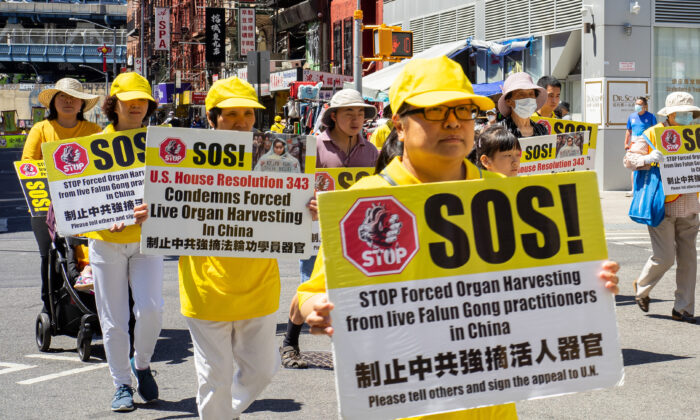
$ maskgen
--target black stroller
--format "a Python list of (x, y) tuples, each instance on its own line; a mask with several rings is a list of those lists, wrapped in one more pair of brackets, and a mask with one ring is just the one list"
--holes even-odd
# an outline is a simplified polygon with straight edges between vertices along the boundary
[(94, 297), (91, 293), (75, 290), (73, 286), (77, 278), (77, 269), (74, 264), (72, 256), (72, 247), (80, 243), (87, 244), (87, 238), (61, 237), (56, 231), (52, 208), (47, 216), (47, 222), (52, 240), (51, 248), (49, 252), (49, 282), (48, 286), (49, 304), (46, 312), (41, 312), (36, 318), (36, 342), (40, 351), (45, 352), (49, 350), (52, 336), (65, 335), (77, 338), (77, 348), (79, 356), (82, 361), (89, 361), (91, 353), (91, 346), (93, 335), (101, 335), (101, 331)]

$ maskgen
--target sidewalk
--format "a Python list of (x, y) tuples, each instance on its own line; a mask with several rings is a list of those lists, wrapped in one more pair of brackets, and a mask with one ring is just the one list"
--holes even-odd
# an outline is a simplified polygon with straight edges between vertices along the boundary
[(600, 197), (605, 229), (608, 230), (638, 230), (642, 229), (646, 231), (643, 225), (635, 223), (628, 217), (629, 208), (632, 198), (626, 196), (627, 191), (600, 191)]

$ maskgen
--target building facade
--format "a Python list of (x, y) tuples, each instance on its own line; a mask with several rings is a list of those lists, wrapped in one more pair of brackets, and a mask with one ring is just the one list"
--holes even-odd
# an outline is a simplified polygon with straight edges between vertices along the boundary
[(383, 0), (385, 23), (399, 26), (414, 33), (414, 54), (435, 45), (467, 38), (505, 43), (515, 40), (530, 40), (529, 48), (500, 57), (479, 50), (472, 58), (467, 72), (473, 83), (487, 83), (505, 79), (513, 71), (527, 71), (535, 80), (544, 75), (553, 75), (562, 82), (562, 100), (571, 103), (573, 119), (599, 124), (596, 164), (600, 188), (607, 190), (629, 189), (629, 172), (621, 165), (627, 117), (633, 110), (635, 96), (649, 96), (651, 112), (663, 108), (666, 95), (673, 91), (687, 91), (695, 96), (696, 103), (700, 103), (700, 0), (669, 1), (661, 0), (446, 0), (428, 3), (418, 0)]

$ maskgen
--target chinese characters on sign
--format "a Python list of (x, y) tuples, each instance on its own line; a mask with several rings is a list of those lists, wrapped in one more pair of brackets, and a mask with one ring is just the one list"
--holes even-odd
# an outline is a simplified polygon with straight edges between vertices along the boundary
[[(310, 173), (304, 173), (298, 160), (305, 158), (296, 151), (289, 151), (275, 139), (275, 144), (270, 144), (268, 151), (256, 160), (253, 154), (263, 149), (254, 147), (253, 133), (245, 132), (151, 127), (148, 131), (146, 158), (146, 174), (145, 193), (148, 197), (150, 216), (142, 227), (141, 248), (143, 253), (159, 255), (189, 255), (234, 257), (304, 259), (311, 254), (311, 216), (306, 206), (313, 194), (313, 175), (316, 145), (313, 137), (304, 137), (308, 143), (305, 167)], [(260, 161), (295, 162), (296, 171), (277, 171), (274, 164), (259, 170)]]
[(213, 63), (220, 63), (225, 61), (225, 9), (221, 8), (206, 8), (206, 61)]
[(605, 289), (597, 274), (607, 254), (595, 172), (580, 172), (486, 180), (338, 191), (318, 195), (324, 250), (324, 261), (329, 300), (333, 302), (335, 368), (341, 416), (348, 419), (391, 419), (450, 411), (619, 385), (624, 369), (616, 329), (613, 295)]
[[(133, 208), (143, 203), (144, 157), (146, 129), (139, 129), (107, 134), (99, 134), (63, 142), (46, 142), (42, 147), (58, 231), (65, 236), (108, 229), (115, 223), (123, 222), (127, 225), (134, 224)], [(24, 168), (25, 171), (33, 172), (31, 168)]]
[(238, 22), (239, 34), (239, 49), (241, 56), (245, 56), (250, 52), (255, 51), (256, 45), (256, 35), (255, 31), (256, 27), (255, 18), (255, 9), (251, 8), (245, 8), (241, 7), (239, 10), (239, 18)]

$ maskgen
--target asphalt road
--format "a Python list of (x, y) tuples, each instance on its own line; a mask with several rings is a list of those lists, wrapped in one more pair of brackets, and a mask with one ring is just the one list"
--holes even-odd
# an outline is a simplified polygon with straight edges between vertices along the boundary
[[(670, 270), (653, 292), (650, 312), (644, 315), (633, 302), (631, 283), (650, 253), (648, 236), (645, 229), (628, 221), (625, 215), (628, 202), (623, 193), (604, 193), (602, 202), (605, 216), (609, 256), (621, 263), (621, 293), (617, 298), (617, 320), (625, 368), (624, 385), (614, 388), (517, 403), (521, 419), (684, 419), (697, 417), (700, 404), (700, 336), (698, 326), (671, 321), (675, 269)], [(50, 353), (40, 353), (35, 345), (34, 321), (40, 309), (38, 255), (22, 200), (6, 181), (0, 195), (0, 242), (0, 257), (3, 269), (0, 279), (0, 419), (74, 419), (115, 417), (109, 408), (113, 390), (100, 340), (93, 341), (93, 358), (88, 363), (79, 362), (75, 339), (63, 336), (53, 337)], [(167, 419), (196, 418), (195, 390), (196, 380), (190, 338), (183, 318), (179, 313), (176, 260), (166, 260), (164, 286), (165, 308), (163, 328), (157, 346), (152, 367), (158, 372), (156, 379), (160, 387), (161, 401), (143, 405), (136, 396), (137, 411), (123, 416), (141, 419)], [(257, 401), (243, 414), (242, 419), (337, 419), (337, 406), (329, 338), (311, 336), (305, 332), (301, 337), (302, 349), (313, 363), (312, 368), (304, 370), (281, 369)], [(282, 293), (278, 313), (278, 336), (280, 343), (286, 324), (288, 304), (298, 282), (297, 263), (281, 263)]]

